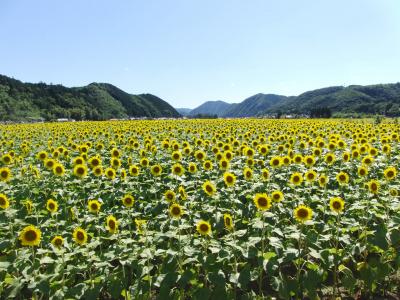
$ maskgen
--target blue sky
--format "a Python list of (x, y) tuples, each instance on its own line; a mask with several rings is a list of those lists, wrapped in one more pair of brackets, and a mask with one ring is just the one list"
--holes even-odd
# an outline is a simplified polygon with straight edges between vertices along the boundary
[(81, 86), (93, 82), (109, 82), (131, 93), (153, 93), (176, 107), (195, 107), (207, 100), (223, 100), (229, 102), (238, 102), (256, 93), (274, 93), (288, 95), (296, 95), (307, 90), (334, 85), (387, 83), (400, 81), (400, 0), (280, 0), (139, 0), (100, 1), (82, 0), (57, 1), (51, 0), (0, 0), (0, 73), (28, 82), (60, 83), (66, 86)]

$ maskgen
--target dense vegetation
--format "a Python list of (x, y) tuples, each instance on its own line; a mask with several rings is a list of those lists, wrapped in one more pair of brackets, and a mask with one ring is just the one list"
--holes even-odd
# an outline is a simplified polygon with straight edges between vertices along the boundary
[[(269, 94), (257, 94), (246, 99), (240, 103), (230, 104), (220, 101), (208, 101), (191, 111), (191, 114), (201, 113), (216, 114), (221, 117), (247, 117), (271, 115), (307, 115), (312, 117), (349, 116), (358, 116), (379, 114), (391, 117), (400, 116), (400, 83), (394, 84), (384, 84), (365, 86), (361, 86), (355, 85), (347, 87), (338, 86), (324, 88), (306, 92), (298, 96), (293, 96), (287, 97), (279, 95)], [(216, 106), (217, 102), (225, 104)]]
[(213, 120), (151, 120), (0, 125), (0, 299), (218, 299), (398, 299), (400, 292), (400, 180), (398, 163), (400, 158), (400, 125), (384, 118), (378, 124), (368, 120), (310, 120), (217, 119)]
[(270, 94), (257, 94), (250, 97), (238, 104), (234, 104), (228, 109), (227, 109), (223, 115), (225, 117), (248, 117), (255, 116), (273, 106), (278, 103), (283, 101), (288, 97), (278, 95)]
[(5, 76), (0, 75), (0, 121), (9, 120), (14, 121), (41, 118), (48, 120), (59, 118), (70, 118), (78, 120), (103, 120), (113, 118), (142, 117), (179, 117), (179, 113), (171, 106), (166, 102), (156, 96), (149, 94), (132, 95), (125, 92), (110, 84), (98, 83), (93, 83), (83, 87), (68, 88), (61, 85), (49, 85), (42, 83), (35, 84), (22, 82)]
[(279, 111), (290, 114), (310, 114), (312, 110), (317, 107), (324, 107), (329, 109), (335, 115), (351, 115), (364, 114), (368, 115), (375, 114), (380, 114), (392, 117), (400, 115), (400, 83), (394, 84), (384, 84), (365, 86), (354, 85), (346, 87), (341, 86), (324, 88), (306, 92), (296, 97), (289, 97), (277, 103), (266, 110), (262, 114), (271, 113), (275, 113)]

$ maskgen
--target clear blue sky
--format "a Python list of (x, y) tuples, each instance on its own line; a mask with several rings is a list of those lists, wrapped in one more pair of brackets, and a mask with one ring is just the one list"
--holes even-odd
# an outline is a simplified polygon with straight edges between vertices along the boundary
[(112, 1), (78, 0), (59, 1), (53, 0), (0, 0), (0, 73), (28, 82), (60, 83), (66, 86), (81, 86), (93, 82), (109, 82), (131, 93), (153, 93), (176, 107), (195, 107), (205, 101), (221, 99), (230, 102), (238, 102), (256, 93), (275, 93), (287, 95), (295, 95), (307, 90), (334, 85), (366, 84), (400, 82), (400, 0), (170, 0), (127, 0)]

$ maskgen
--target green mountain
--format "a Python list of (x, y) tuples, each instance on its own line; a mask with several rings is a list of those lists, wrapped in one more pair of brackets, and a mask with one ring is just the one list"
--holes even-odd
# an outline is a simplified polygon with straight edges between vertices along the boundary
[(230, 108), (231, 104), (227, 103), (223, 101), (218, 100), (216, 101), (208, 101), (190, 111), (190, 116), (203, 115), (212, 115), (223, 116), (226, 111), (226, 110)]
[(263, 94), (259, 93), (246, 99), (238, 104), (232, 105), (223, 113), (222, 117), (250, 117), (258, 115), (261, 112), (265, 111), (271, 107), (287, 99), (287, 97), (279, 95), (271, 94)]
[(46, 120), (52, 120), (58, 118), (70, 118), (78, 120), (104, 120), (112, 118), (145, 117), (180, 117), (179, 113), (170, 105), (162, 99), (150, 94), (131, 95), (110, 84), (102, 83), (93, 83), (83, 87), (78, 87), (68, 88), (61, 85), (50, 85), (42, 83), (24, 83), (6, 76), (0, 75), (0, 120), (9, 120), (13, 121), (24, 120), (31, 118), (43, 118)]
[(328, 108), (333, 114), (347, 116), (345, 115), (366, 114), (383, 114), (387, 116), (400, 116), (400, 83), (395, 84), (381, 84), (364, 86), (354, 85), (346, 87), (340, 86), (329, 87), (306, 92), (296, 97), (289, 97), (265, 110), (263, 114), (282, 112), (286, 114), (309, 114), (313, 109), (320, 108)]

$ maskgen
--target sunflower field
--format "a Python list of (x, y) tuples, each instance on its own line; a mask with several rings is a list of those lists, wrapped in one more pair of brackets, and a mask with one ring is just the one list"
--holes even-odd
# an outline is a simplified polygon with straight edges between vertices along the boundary
[(218, 120), (157, 120), (24, 124), (0, 125), (0, 298), (67, 299), (277, 299), (369, 298), (396, 299), (400, 293), (400, 183), (398, 173), (400, 153), (399, 125), (390, 119), (376, 125), (370, 120), (268, 120), (254, 119)]

